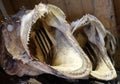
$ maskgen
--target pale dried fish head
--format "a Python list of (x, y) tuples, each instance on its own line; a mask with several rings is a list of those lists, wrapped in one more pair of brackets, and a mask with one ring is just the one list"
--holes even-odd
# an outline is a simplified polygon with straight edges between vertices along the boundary
[[(94, 70), (90, 73), (92, 77), (94, 77), (101, 80), (111, 80), (117, 77), (117, 75), (114, 67), (109, 56), (110, 56), (111, 54), (112, 56), (115, 51), (115, 46), (116, 42), (113, 35), (108, 31), (105, 28), (101, 22), (95, 17), (91, 15), (87, 14), (88, 15), (83, 16), (81, 19), (76, 21), (71, 24), (73, 28), (72, 31), (74, 36), (75, 36), (79, 43), (85, 50), (93, 61), (91, 62), (93, 62)], [(82, 37), (82, 41), (81, 39)]]
[[(13, 63), (13, 67), (15, 63), (18, 67), (15, 69), (7, 70), (7, 73), (14, 75), (15, 74), (20, 76), (25, 75), (38, 75), (42, 73), (47, 73), (55, 75), (60, 77), (67, 78), (80, 79), (88, 76), (90, 73), (92, 69), (92, 66), (90, 61), (88, 57), (81, 48), (78, 43), (73, 36), (71, 32), (71, 27), (65, 19), (65, 14), (57, 7), (49, 4), (47, 5), (41, 3), (38, 5), (36, 5), (34, 9), (26, 13), (25, 13), (23, 17), (21, 17), (21, 21), (19, 23), (19, 27), (18, 27), (11, 32), (7, 30), (8, 29), (3, 30), (4, 38), (5, 37), (9, 38), (11, 40), (12, 38), (12, 41), (9, 41), (10, 43), (5, 39), (5, 43), (7, 51), (11, 54), (13, 58), (11, 58), (11, 60), (15, 59), (16, 60), (14, 64)], [(16, 42), (16, 38), (18, 41), (20, 42)], [(4, 31), (7, 31), (6, 34)], [(9, 45), (13, 44), (12, 45), (12, 46)], [(13, 28), (15, 27), (14, 25)], [(7, 35), (8, 33), (8, 37)]]
[[(78, 45), (77, 41), (76, 41), (72, 35), (71, 30), (71, 26), (67, 23), (64, 13), (58, 8), (56, 6), (50, 5), (38, 4), (40, 5), (36, 6), (34, 10), (33, 10), (28, 14), (24, 16), (23, 17), (21, 25), (22, 25), (21, 28), (22, 32), (21, 33), (21, 40), (23, 43), (26, 50), (27, 51), (28, 49), (28, 52), (31, 56), (36, 58), (37, 59), (42, 63), (44, 63), (48, 65), (57, 72), (59, 72), (66, 76), (70, 78), (82, 78), (88, 76), (92, 68), (91, 63), (87, 56)], [(27, 18), (29, 17), (29, 21), (28, 19), (26, 22), (26, 18)], [(27, 35), (26, 34), (24, 38), (24, 33), (28, 34)], [(36, 48), (35, 52), (33, 51)], [(28, 30), (24, 30), (27, 29), (28, 27)], [(31, 50), (32, 47), (33, 50)], [(31, 16), (30, 18), (29, 15)], [(34, 47), (33, 45), (34, 43)], [(45, 72), (44, 70), (43, 72)]]

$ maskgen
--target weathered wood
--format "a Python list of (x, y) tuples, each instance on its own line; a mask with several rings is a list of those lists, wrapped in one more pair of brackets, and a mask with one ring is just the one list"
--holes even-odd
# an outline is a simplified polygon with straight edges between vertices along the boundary
[(97, 0), (94, 0), (93, 4), (94, 6), (94, 15), (100, 19), (106, 28), (107, 28), (112, 31), (113, 30), (115, 30), (116, 22), (115, 21), (115, 17), (113, 7), (112, 0), (99, 0), (101, 1)]
[(93, 0), (81, 0), (82, 6), (84, 7), (82, 7), (84, 11), (84, 13), (88, 13), (93, 14), (94, 12), (94, 5), (92, 4), (93, 2)]
[[(13, 15), (14, 14), (23, 6), (27, 7), (25, 8), (31, 9), (35, 6), (33, 5), (40, 3), (40, 2), (53, 4), (59, 7), (64, 11), (66, 15), (68, 20), (72, 21), (82, 17), (84, 14), (89, 13), (94, 15), (102, 21), (105, 26), (105, 27), (110, 29), (115, 30), (115, 25), (116, 25), (115, 21), (115, 17), (114, 12), (112, 0), (99, 0), (101, 1), (97, 0), (74, 0), (76, 1), (70, 0), (33, 0), (35, 1), (31, 0), (3, 0), (3, 1), (5, 5), (5, 7), (9, 15)], [(119, 14), (119, 9), (117, 13)]]
[(114, 7), (116, 18), (117, 25), (120, 25), (120, 5), (119, 7), (120, 3), (120, 0), (113, 0)]
[(77, 1), (71, 0), (65, 0), (64, 4), (65, 3), (66, 4), (66, 8), (68, 13), (68, 17), (70, 21), (76, 20), (80, 18), (81, 18), (84, 13), (84, 9), (83, 11), (81, 0), (75, 0)]

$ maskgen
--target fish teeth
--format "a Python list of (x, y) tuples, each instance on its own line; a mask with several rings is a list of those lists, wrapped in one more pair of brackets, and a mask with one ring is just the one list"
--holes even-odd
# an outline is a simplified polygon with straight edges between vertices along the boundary
[[(75, 35), (76, 34), (75, 30), (76, 32), (78, 28), (83, 28), (83, 30), (84, 34), (88, 37), (85, 37), (84, 36), (83, 34), (82, 36), (80, 32), (79, 36), (86, 38), (87, 38), (87, 41), (89, 41), (85, 43), (87, 44), (88, 43), (90, 45), (92, 49), (90, 49), (94, 51), (92, 52), (90, 52), (95, 54), (94, 57), (100, 60), (97, 63), (96, 69), (92, 71), (91, 71), (90, 75), (95, 78), (102, 80), (111, 80), (115, 78), (116, 78), (117, 75), (114, 67), (109, 57), (109, 56), (106, 46), (106, 42), (105, 38), (110, 39), (108, 40), (114, 42), (114, 36), (113, 38), (112, 35), (111, 33), (110, 35), (103, 25), (95, 16), (88, 14), (87, 14), (80, 19), (75, 22), (74, 22), (70, 25), (73, 27), (72, 31)], [(85, 26), (88, 21), (89, 25), (88, 27), (84, 27)], [(78, 43), (82, 45), (83, 45), (81, 41), (79, 41), (80, 39), (76, 39), (80, 42)], [(107, 38), (107, 35), (111, 36), (112, 37), (112, 38)], [(85, 46), (83, 47), (87, 47), (89, 46)], [(81, 32), (81, 30), (78, 31)], [(113, 47), (115, 46), (114, 44)], [(114, 47), (113, 50), (114, 52)], [(84, 26), (82, 27), (80, 26)]]
[[(35, 60), (34, 57), (35, 58), (39, 59), (35, 61), (37, 61), (42, 64), (44, 64), (45, 61), (46, 67), (50, 67), (57, 72), (54, 73), (50, 71), (52, 70), (43, 70), (45, 66), (45, 65), (42, 67), (40, 67), (37, 69), (42, 70), (46, 73), (49, 72), (55, 75), (60, 72), (64, 75), (68, 76), (70, 78), (78, 78), (76, 77), (82, 78), (89, 75), (92, 68), (91, 62), (90, 61), (86, 54), (85, 54), (79, 46), (79, 45), (72, 35), (71, 31), (71, 27), (67, 21), (66, 22), (66, 17), (62, 10), (55, 6), (48, 4), (50, 5), (41, 4), (40, 2), (40, 4), (35, 6), (35, 8), (28, 13), (22, 17), (21, 25), (21, 40), (24, 48), (28, 54), (29, 55)], [(60, 64), (63, 65), (66, 63), (61, 59), (66, 59), (64, 60), (68, 63), (65, 66), (68, 68), (64, 68), (64, 66), (57, 66), (57, 68), (55, 68), (55, 67), (57, 63), (58, 60)], [(55, 62), (53, 64), (49, 65), (50, 63), (53, 59), (54, 53), (56, 57), (54, 61), (51, 62)], [(48, 27), (49, 28), (53, 28), (53, 32), (51, 33), (52, 30), (49, 31)], [(39, 25), (39, 18), (42, 23)], [(33, 26), (33, 25), (37, 28), (32, 28)], [(57, 48), (59, 46), (58, 52), (57, 52)], [(46, 30), (42, 29), (44, 27), (45, 29)], [(65, 47), (63, 46), (67, 46), (67, 48)], [(42, 28), (41, 27), (41, 25), (43, 26)], [(40, 30), (39, 27), (41, 28), (41, 29)], [(53, 48), (53, 51), (52, 49), (50, 48)], [(56, 49), (55, 52), (54, 49), (55, 49)], [(63, 57), (67, 56), (66, 57), (66, 58)], [(56, 60), (57, 60), (56, 63), (55, 60)], [(70, 59), (71, 61), (68, 60)], [(35, 67), (37, 66), (32, 66)], [(74, 61), (72, 60), (74, 59)], [(47, 34), (49, 35), (46, 35)], [(67, 43), (68, 42), (70, 43)], [(72, 52), (74, 53), (71, 53)], [(73, 61), (73, 64), (72, 62)]]

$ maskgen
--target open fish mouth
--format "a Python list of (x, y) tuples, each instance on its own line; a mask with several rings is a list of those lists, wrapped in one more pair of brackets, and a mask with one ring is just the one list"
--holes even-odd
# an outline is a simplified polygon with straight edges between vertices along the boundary
[(106, 30), (102, 24), (98, 19), (91, 15), (86, 15), (82, 18), (81, 19), (74, 22), (70, 25), (66, 20), (66, 17), (62, 10), (57, 7), (53, 5), (40, 3), (40, 4), (36, 5), (34, 9), (33, 10), (25, 11), (22, 16), (15, 16), (13, 17), (17, 17), (18, 21), (14, 21), (17, 19), (12, 19), (9, 21), (3, 24), (3, 28), (0, 31), (2, 35), (1, 34), (0, 38), (4, 40), (0, 40), (0, 48), (4, 51), (0, 51), (0, 64), (8, 74), (21, 76), (26, 75), (34, 76), (39, 75), (45, 73), (51, 74), (60, 77), (68, 79), (79, 79), (88, 78), (90, 75), (95, 78), (103, 80), (109, 80), (113, 79), (117, 76), (113, 65), (108, 55), (112, 55), (114, 53), (115, 49), (115, 42), (114, 38), (111, 33)]
[(117, 77), (117, 76), (114, 66), (112, 62), (113, 61), (112, 56), (115, 52), (115, 48), (116, 42), (114, 36), (107, 30), (105, 28), (101, 22), (95, 17), (89, 14), (88, 14), (84, 16), (80, 19), (76, 21), (71, 24), (73, 28), (72, 31), (74, 36), (77, 40), (77, 42), (78, 40), (80, 47), (81, 45), (84, 50), (88, 55), (92, 62), (93, 68), (93, 69), (90, 74), (92, 77), (102, 80), (111, 80)]
[[(21, 34), (21, 40), (24, 47), (28, 54), (31, 58), (40, 62), (48, 66), (64, 75), (68, 77), (69, 78), (83, 78), (88, 77), (89, 74), (92, 68), (91, 63), (88, 57), (87, 56), (79, 46), (78, 42), (76, 41), (71, 32), (71, 26), (67, 23), (64, 13), (58, 7), (48, 4), (49, 5), (42, 4), (40, 3), (39, 5), (35, 6), (36, 7), (27, 14), (22, 17), (21, 22), (21, 31), (20, 36)], [(42, 68), (41, 66), (40, 68)], [(43, 72), (45, 72), (44, 70)], [(49, 73), (49, 70), (48, 71)]]

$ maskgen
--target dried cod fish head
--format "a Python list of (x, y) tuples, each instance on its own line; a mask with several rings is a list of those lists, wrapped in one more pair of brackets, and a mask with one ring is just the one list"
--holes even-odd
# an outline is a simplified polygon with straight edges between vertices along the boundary
[(91, 59), (93, 64), (93, 71), (90, 73), (92, 77), (102, 80), (111, 80), (117, 77), (117, 75), (114, 67), (112, 63), (112, 60), (109, 58), (113, 58), (111, 57), (115, 52), (115, 48), (116, 42), (114, 37), (110, 32), (106, 30), (102, 23), (95, 17), (92, 15), (88, 14), (84, 16), (80, 19), (76, 21), (71, 23), (71, 25), (73, 28), (72, 30), (73, 34), (79, 43), (80, 47), (81, 45), (82, 47)]
[[(15, 23), (13, 26), (13, 31), (8, 31), (6, 27), (4, 28), (3, 29), (3, 35), (5, 42), (5, 47), (6, 47), (5, 51), (11, 55), (11, 59), (10, 57), (12, 63), (11, 69), (5, 71), (9, 74), (22, 76), (25, 75), (33, 75), (31, 76), (38, 75), (43, 73), (47, 73), (55, 75), (60, 77), (67, 78), (78, 79), (82, 78), (87, 77), (92, 69), (92, 65), (88, 57), (79, 46), (78, 42), (76, 41), (71, 32), (71, 27), (67, 22), (65, 19), (66, 18), (64, 13), (57, 7), (49, 4), (47, 5), (41, 3), (38, 5), (36, 5), (34, 9), (26, 12), (21, 18), (20, 22), (18, 22), (20, 27), (14, 28)], [(5, 63), (3, 64), (9, 64), (10, 62)], [(10, 56), (6, 55), (4, 55), (8, 57)], [(12, 61), (13, 60), (14, 60), (14, 64)], [(1, 44), (4, 43), (3, 41)], [(9, 42), (8, 40), (9, 37)]]
[[(76, 41), (72, 35), (71, 31), (71, 27), (67, 22), (65, 19), (65, 16), (63, 12), (58, 8), (52, 5), (48, 5), (40, 4), (37, 6), (36, 6), (34, 10), (33, 10), (22, 18), (21, 29), (21, 40), (26, 51), (33, 57), (41, 62), (46, 64), (50, 66), (50, 67), (58, 72), (58, 71), (64, 75), (71, 78), (82, 78), (88, 76), (90, 72), (92, 67), (90, 61), (87, 56), (78, 45), (77, 41)], [(29, 18), (28, 20), (25, 18)], [(27, 35), (24, 35), (25, 34)]]

